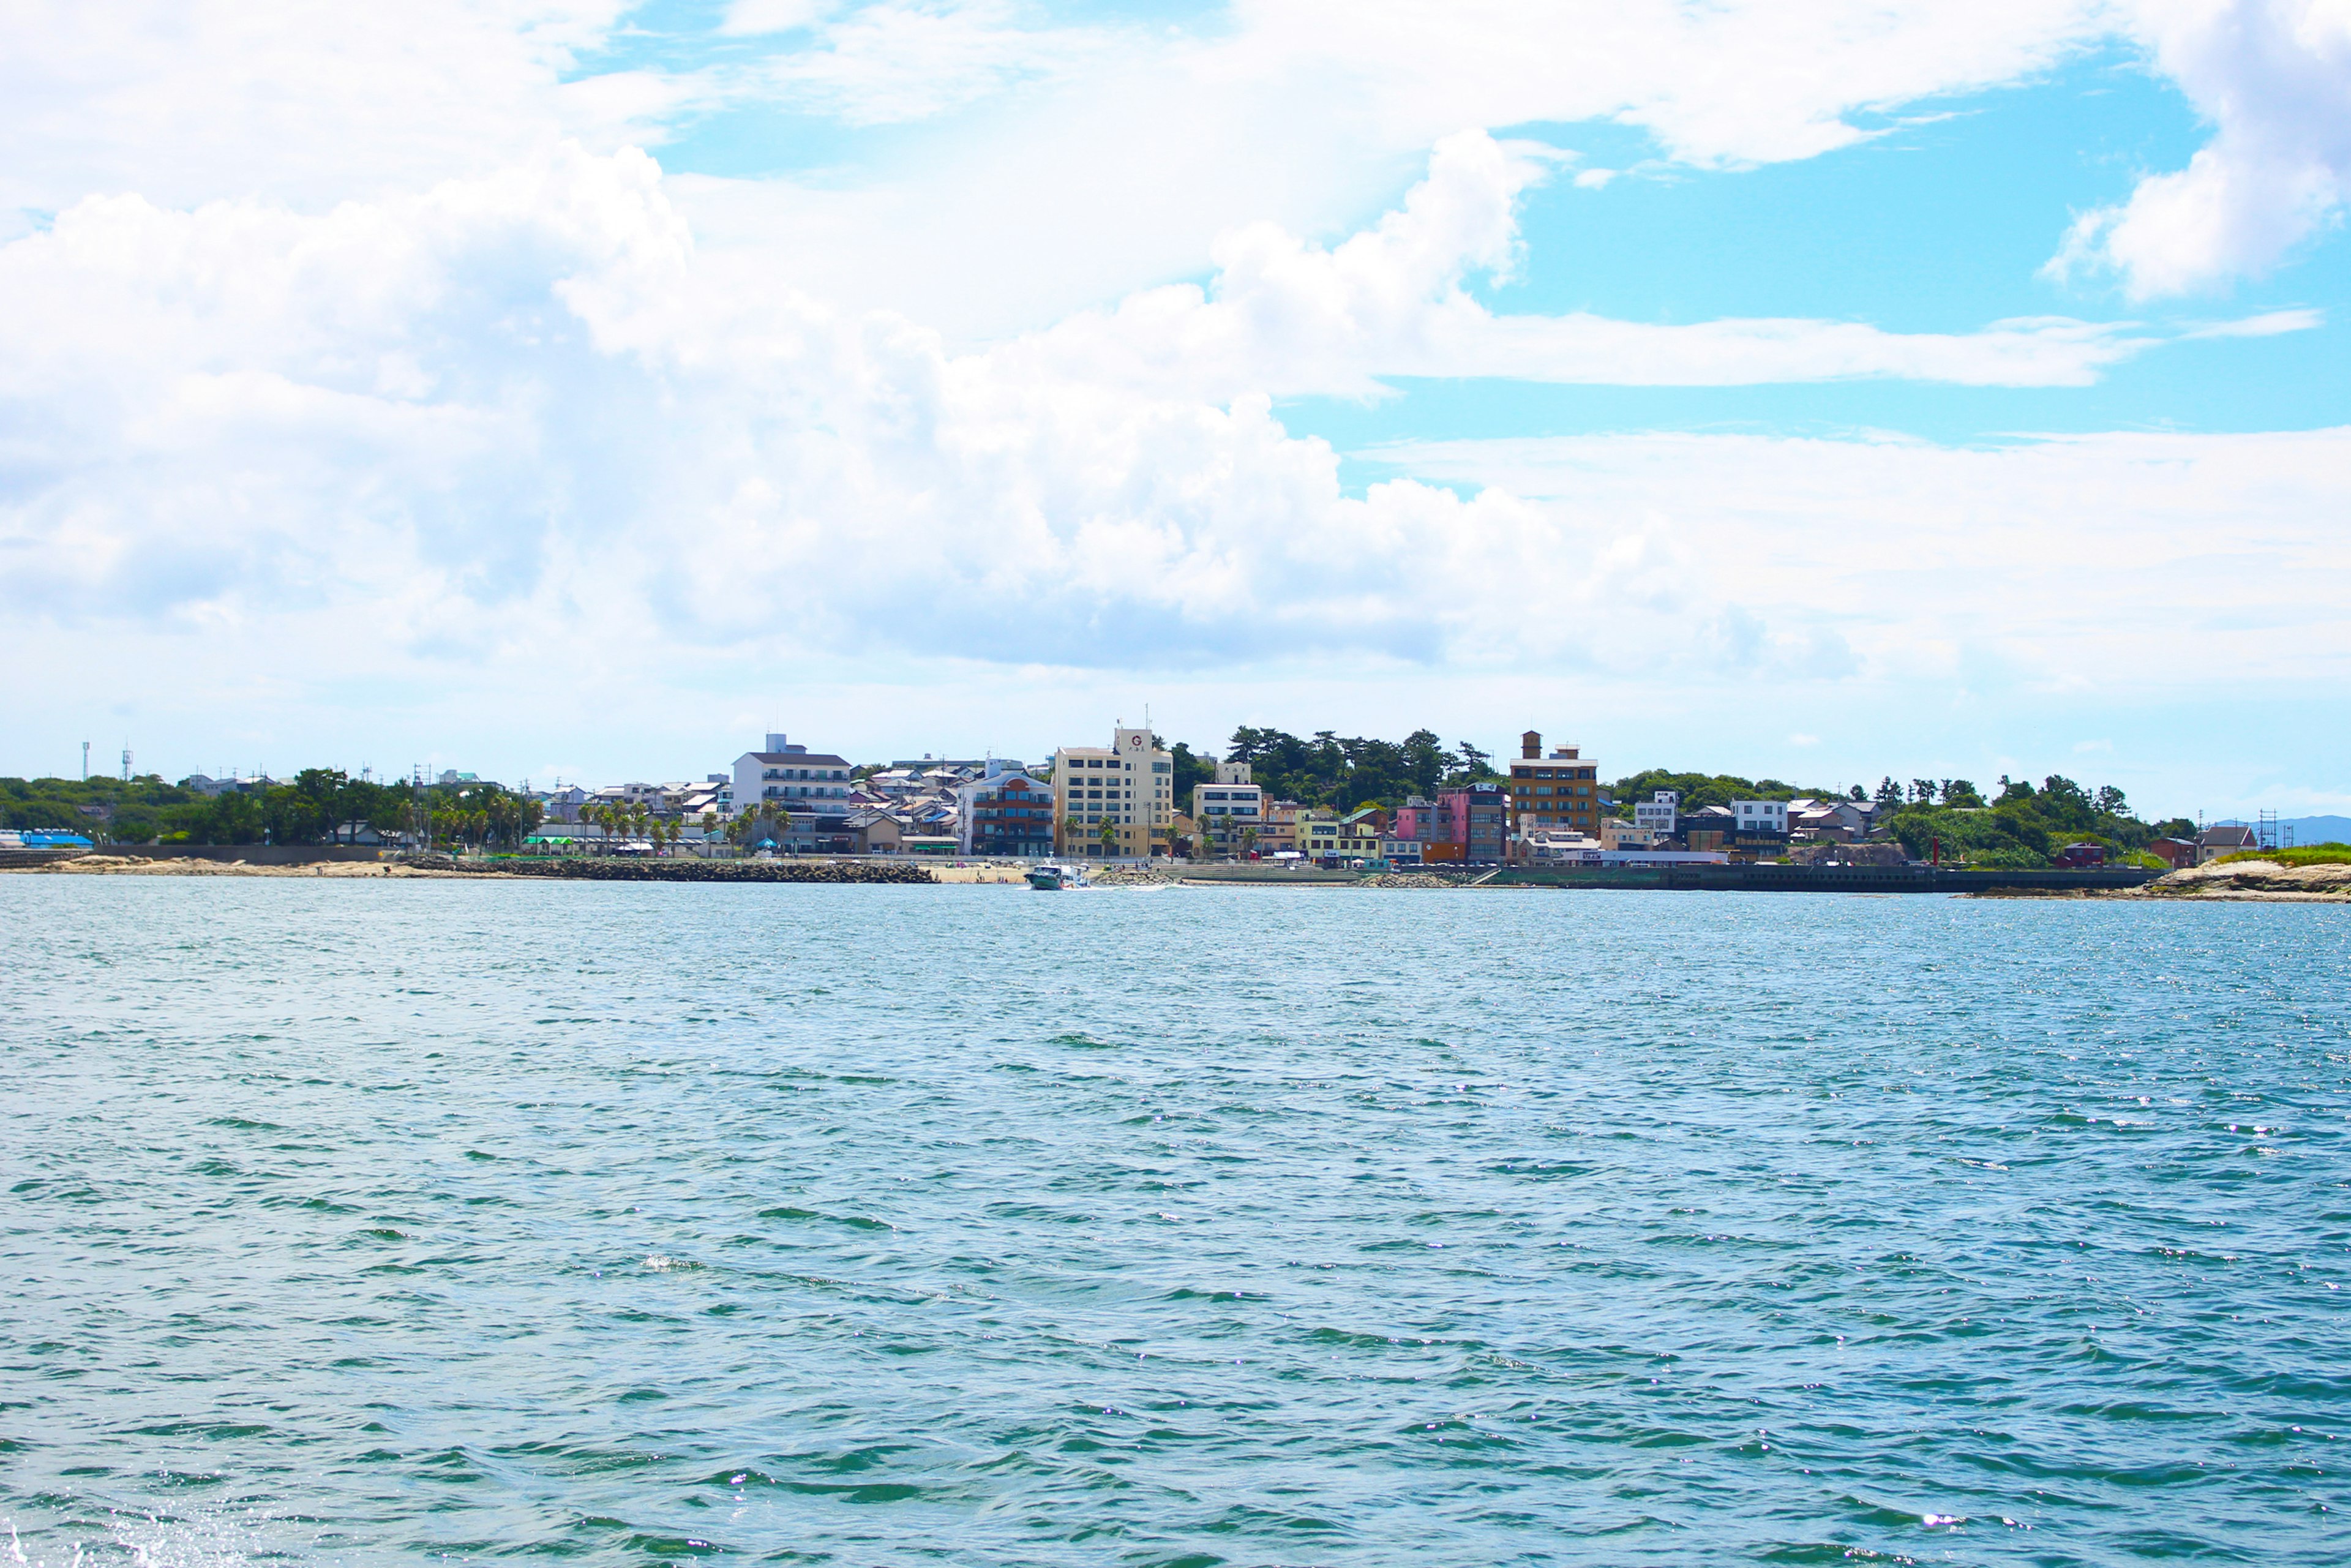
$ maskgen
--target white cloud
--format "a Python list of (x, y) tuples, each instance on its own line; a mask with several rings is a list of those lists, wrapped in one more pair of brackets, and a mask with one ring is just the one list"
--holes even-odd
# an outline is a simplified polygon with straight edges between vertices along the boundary
[(2091, 211), (2077, 219), (2048, 270), (2062, 278), (2101, 267), (2118, 271), (2127, 292), (2138, 299), (2182, 294), (2265, 273), (2314, 232), (2335, 222), (2351, 192), (2351, 6), (2341, 0), (2137, 0), (2137, 30), (2151, 46), (2158, 68), (2176, 82), (2216, 133), (2183, 170), (2147, 175), (2124, 204)]
[[(1554, 163), (1465, 126), (1608, 116), (1652, 129), (1671, 157), (1710, 167), (1808, 155), (1861, 136), (1858, 113), (2032, 72), (2109, 25), (2074, 5), (1243, 5), (1214, 37), (1046, 27), (1000, 6), (737, 7), (728, 25), (787, 48), (750, 66), (578, 70), (616, 36), (617, 1), (343, 11), (201, 3), (179, 8), (52, 8), (0, 64), (0, 136), (28, 152), (0, 172), (0, 198), (40, 215), (0, 251), (0, 609), (33, 682), (63, 690), (91, 647), (137, 648), (219, 727), (454, 692), (441, 706), (576, 702), (659, 726), (687, 685), (724, 690), (737, 709), (784, 688), (1015, 690), (1028, 705), (1116, 685), (1134, 648), (1246, 693), (1250, 671), (1326, 694), (1381, 676), (1503, 689), (1702, 693), (1743, 672), (1785, 683), (1946, 682), (1971, 690), (2220, 690), (2249, 679), (2340, 680), (2345, 559), (2322, 520), (2344, 514), (2346, 434), (2055, 440), (1980, 454), (1901, 444), (1685, 437), (1396, 449), (1396, 479), (1355, 490), (1329, 446), (1282, 430), (1270, 394), (1374, 392), (1395, 375), (1703, 385), (1882, 375), (1980, 385), (2077, 385), (2166, 336), (2147, 326), (2033, 319), (1937, 335), (1814, 319), (1657, 323), (1494, 314), (1473, 288), (1517, 265), (1516, 200)], [(622, 142), (744, 96), (892, 131), (905, 155), (792, 188), (670, 178)], [(2317, 325), (2302, 310), (2190, 329), (2250, 335)], [(1435, 163), (1394, 213), (1377, 214), (1433, 142)]]
[[(1948, 674), (1989, 661), (2037, 680), (2139, 682), (2333, 668), (2342, 656), (2343, 548), (2313, 519), (2340, 515), (2345, 437), (2056, 440), (2012, 452), (1673, 436), (1394, 451), (1408, 476), (1348, 494), (1328, 446), (1286, 434), (1260, 390), (1204, 397), (1184, 372), (1117, 378), (1061, 350), (960, 354), (903, 318), (851, 316), (708, 264), (667, 202), (651, 159), (569, 150), (491, 177), (310, 216), (249, 201), (175, 213), (130, 196), (89, 201), (0, 256), (0, 593), (17, 617), (88, 629), (130, 622), (272, 636), (323, 615), (413, 661), (561, 665), (619, 646), (632, 659), (991, 660), (1089, 668), (1146, 646), (1166, 668), (1345, 656), (1426, 666), (1683, 673), (1746, 667), (1815, 680), (1864, 672)], [(1324, 254), (1253, 235), (1239, 252), (1331, 271), (1303, 303), (1340, 301), (1379, 345), (1413, 344), (1456, 267), (1509, 261), (1506, 152), (1476, 137), (1448, 146), (1481, 180), (1425, 184), (1395, 219)], [(1327, 355), (1324, 320), (1280, 291), (1243, 298), (1253, 323), (1229, 365), (1380, 365), (1378, 354)]]
[[(1439, 141), (1426, 179), (1374, 225), (1326, 250), (1267, 223), (1222, 236), (1212, 249), (1218, 269), (1207, 289), (1186, 284), (1141, 292), (1109, 312), (1088, 311), (995, 352), (998, 362), (1025, 371), (1223, 402), (1242, 393), (1375, 395), (1381, 377), (1477, 377), (1622, 385), (1730, 385), (1881, 376), (1980, 385), (2075, 386), (2158, 340), (2134, 327), (2056, 319), (2002, 322), (1973, 334), (1892, 334), (1865, 324), (1810, 319), (1729, 319), (1686, 325), (1639, 324), (1581, 313), (1560, 317), (1494, 316), (1464, 288), (1473, 275), (1507, 278), (1517, 256), (1516, 198), (1552, 160), (1472, 131)], [(2316, 324), (2308, 313), (2283, 313), (2235, 329), (2261, 333)]]
[[(0, 168), (0, 208), (53, 213), (92, 194), (134, 192), (170, 206), (260, 193), (314, 208), (465, 174), (483, 174), (528, 155), (569, 127), (574, 101), (591, 121), (603, 115), (596, 88), (567, 96), (559, 75), (613, 26), (623, 0), (414, 0), (398, 6), (321, 5), (293, 0), (116, 0), (103, 5), (28, 0), (9, 8), (6, 48), (0, 50), (0, 142), (13, 151)], [(648, 106), (675, 104), (675, 87), (641, 83), (632, 90)]]
[(2242, 692), (2250, 682), (2290, 682), (2305, 691), (2351, 674), (2351, 628), (2333, 607), (2351, 588), (2351, 540), (2331, 521), (2351, 499), (2351, 429), (2259, 435), (2108, 434), (2047, 438), (1983, 450), (1896, 440), (1839, 441), (1680, 434), (1398, 444), (1380, 455), (1420, 477), (1492, 486), (1552, 507), (1562, 527), (1604, 527), (1609, 518), (1657, 518), (1692, 562), (1694, 578), (1771, 628), (1782, 658), (1811, 631), (1834, 629), (1872, 676), (1980, 688), (2123, 694)]

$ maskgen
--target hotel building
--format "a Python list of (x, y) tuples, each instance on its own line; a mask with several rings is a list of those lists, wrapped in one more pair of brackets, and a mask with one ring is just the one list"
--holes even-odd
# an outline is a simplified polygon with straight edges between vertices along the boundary
[(1548, 758), (1542, 757), (1541, 733), (1528, 730), (1522, 737), (1522, 758), (1511, 765), (1510, 788), (1518, 836), (1522, 838), (1538, 830), (1563, 829), (1597, 839), (1601, 819), (1594, 761), (1581, 758), (1577, 747), (1557, 747)]
[(1062, 747), (1054, 754), (1054, 851), (1061, 855), (1144, 859), (1160, 846), (1159, 830), (1173, 823), (1173, 755), (1158, 747), (1149, 729), (1119, 727), (1110, 747)]

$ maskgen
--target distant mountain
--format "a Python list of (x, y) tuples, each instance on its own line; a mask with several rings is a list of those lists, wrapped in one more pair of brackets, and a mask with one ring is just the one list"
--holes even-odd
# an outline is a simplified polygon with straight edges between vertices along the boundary
[(2282, 819), (2279, 824), (2282, 834), (2290, 829), (2294, 844), (2304, 845), (2325, 842), (2351, 842), (2351, 817), (2331, 815), (2296, 819)]

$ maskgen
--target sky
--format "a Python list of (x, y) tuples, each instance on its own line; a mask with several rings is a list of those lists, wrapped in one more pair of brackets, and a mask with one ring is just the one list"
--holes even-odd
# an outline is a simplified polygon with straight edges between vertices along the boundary
[(1135, 721), (1207, 749), (1243, 725), (1399, 737), (1417, 727), (1500, 751), (1531, 727), (1621, 774), (1662, 766), (1820, 784), (2064, 772), (2165, 816), (2351, 810), (2351, 0), (1247, 0), (1222, 5), (942, 0), (413, 0), (401, 6), (19, 2), (0, 26), (0, 622), (11, 668), (0, 774), (110, 772), (127, 745), (141, 772), (455, 768), (509, 781), (699, 778), (774, 732), (851, 758), (1046, 754)]

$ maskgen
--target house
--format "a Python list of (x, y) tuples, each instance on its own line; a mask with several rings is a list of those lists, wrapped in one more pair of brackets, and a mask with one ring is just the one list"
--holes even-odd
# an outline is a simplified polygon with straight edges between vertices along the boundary
[(1253, 784), (1249, 762), (1217, 762), (1215, 781), (1195, 785), (1190, 813), (1213, 852), (1226, 854), (1243, 852), (1262, 831), (1266, 814), (1263, 788)]
[(1173, 755), (1161, 747), (1150, 729), (1118, 726), (1110, 747), (1065, 747), (1056, 750), (1052, 781), (1054, 852), (1066, 856), (1144, 858), (1162, 849), (1161, 830), (1173, 825)]
[(1658, 843), (1660, 836), (1652, 826), (1625, 821), (1620, 819), (1608, 819), (1602, 823), (1600, 840), (1603, 850), (1610, 852), (1655, 849)]
[(1543, 864), (1600, 864), (1605, 847), (1601, 840), (1570, 830), (1551, 828), (1537, 830), (1521, 840), (1522, 859)]
[(2053, 866), (2063, 869), (2092, 869), (2104, 866), (2106, 857), (2106, 848), (2103, 844), (2085, 841), (2067, 844), (2052, 860)]
[(844, 821), (853, 841), (852, 852), (860, 855), (892, 854), (901, 852), (904, 836), (903, 825), (886, 811), (868, 809), (849, 812)]
[(1302, 813), (1298, 823), (1299, 852), (1308, 860), (1332, 869), (1353, 861), (1377, 859), (1382, 855), (1382, 835), (1378, 827), (1362, 811), (1343, 819), (1328, 810), (1318, 809)]
[(989, 758), (982, 777), (961, 783), (956, 789), (958, 852), (966, 855), (1042, 858), (1054, 852), (1055, 792), (1051, 782), (1031, 776), (1020, 761)]
[[(1790, 840), (1784, 827), (1776, 831), (1768, 825), (1771, 817), (1760, 816), (1743, 821), (1733, 808), (1708, 807), (1682, 818), (1682, 839), (1689, 852), (1718, 852), (1727, 854), (1733, 863), (1747, 863), (1761, 860), (1778, 860), (1787, 853)], [(1782, 801), (1761, 804), (1782, 805)]]
[(2148, 852), (2162, 860), (2168, 867), (2175, 870), (2199, 863), (2199, 847), (2194, 841), (2173, 838), (2159, 838), (2147, 846)]
[(1597, 834), (1601, 810), (1595, 761), (1581, 758), (1578, 747), (1556, 747), (1548, 758), (1541, 755), (1541, 734), (1531, 730), (1522, 734), (1522, 758), (1511, 764), (1509, 790), (1518, 837), (1538, 830), (1565, 829), (1589, 836)]
[(789, 744), (785, 734), (770, 733), (766, 737), (766, 748), (740, 756), (733, 766), (731, 800), (737, 811), (768, 809), (840, 815), (847, 810), (850, 789), (850, 763), (837, 755), (810, 753), (806, 747)]
[(2226, 823), (2208, 827), (2197, 838), (2198, 863), (2205, 863), (2222, 855), (2257, 851), (2262, 847), (2255, 831), (2242, 824)]
[(1733, 800), (1731, 810), (1739, 831), (1769, 832), (1785, 836), (1789, 831), (1788, 805), (1785, 801), (1765, 800)]

